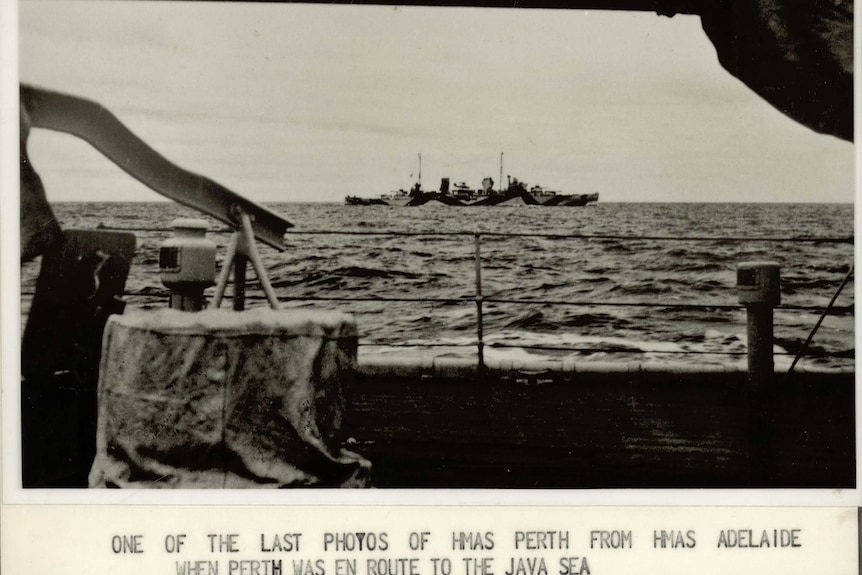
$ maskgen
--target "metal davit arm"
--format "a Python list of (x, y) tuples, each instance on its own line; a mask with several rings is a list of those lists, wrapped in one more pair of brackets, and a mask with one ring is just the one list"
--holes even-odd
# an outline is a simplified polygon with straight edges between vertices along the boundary
[(283, 236), (292, 224), (274, 212), (247, 199), (209, 179), (182, 169), (163, 157), (132, 132), (109, 111), (98, 103), (81, 98), (22, 85), (20, 92), (21, 102), (30, 117), (32, 126), (68, 133), (85, 140), (127, 173), (156, 192), (186, 206), (196, 209), (236, 228), (243, 226), (238, 214), (248, 214), (256, 239), (283, 251)]

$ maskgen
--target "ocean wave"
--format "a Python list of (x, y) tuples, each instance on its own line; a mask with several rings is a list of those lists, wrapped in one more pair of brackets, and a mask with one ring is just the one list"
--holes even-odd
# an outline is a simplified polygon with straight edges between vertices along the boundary
[[(843, 278), (839, 279), (831, 278), (814, 278), (806, 276), (786, 275), (781, 278), (781, 287), (782, 293), (789, 295), (794, 295), (800, 292), (805, 292), (809, 293), (813, 291), (826, 290), (836, 290)], [(852, 294), (852, 289), (849, 289), (848, 294)]]
[[(664, 304), (668, 307), (590, 307), (484, 303), (485, 331), (489, 353), (512, 353), (501, 345), (521, 346), (529, 356), (566, 356), (569, 351), (531, 350), (527, 346), (579, 348), (570, 354), (578, 359), (660, 357), (700, 363), (704, 353), (739, 352), (745, 349), (745, 311), (675, 309), (672, 304), (737, 305), (735, 268), (738, 262), (765, 259), (782, 262), (782, 300), (789, 305), (825, 305), (849, 269), (853, 245), (781, 242), (751, 243), (729, 241), (647, 240), (646, 236), (852, 236), (853, 206), (606, 204), (588, 211), (526, 209), (438, 210), (385, 209), (361, 210), (329, 204), (288, 204), (272, 206), (304, 229), (422, 231), (426, 236), (378, 236), (288, 235), (289, 248), (283, 253), (262, 246), (261, 253), (273, 286), (282, 297), (375, 297), (444, 298), (452, 302), (291, 302), (297, 306), (320, 305), (357, 314), (361, 332), (378, 341), (432, 343), (452, 339), (475, 340), (476, 326), (474, 244), (471, 236), (436, 236), (436, 232), (493, 231), (506, 230), (515, 233), (626, 235), (633, 239), (504, 237), (483, 237), (481, 246), (483, 291), (488, 297), (557, 301), (575, 304), (595, 302)], [(165, 227), (175, 217), (200, 217), (189, 209), (161, 203), (117, 204), (69, 203), (54, 206), (59, 219), (86, 230), (103, 221), (138, 227)], [(159, 279), (158, 246), (169, 234), (139, 233), (139, 246), (126, 286), (141, 299), (167, 298)], [(822, 325), (814, 345), (842, 356), (854, 352), (853, 316), (829, 317)], [(807, 337), (818, 312), (776, 310), (776, 331), (782, 348)], [(38, 266), (22, 267), (22, 285), (33, 285)], [(223, 259), (227, 234), (211, 234)], [(475, 354), (475, 348), (456, 346), (445, 353)], [(852, 302), (852, 286), (848, 285), (838, 305)], [(257, 290), (260, 285), (252, 271), (248, 274), (249, 290)], [(415, 353), (434, 354), (436, 349), (419, 349)]]

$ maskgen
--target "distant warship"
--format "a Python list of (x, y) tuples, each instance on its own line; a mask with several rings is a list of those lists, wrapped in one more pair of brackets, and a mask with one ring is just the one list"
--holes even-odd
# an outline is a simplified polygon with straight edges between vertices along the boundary
[(371, 198), (365, 198), (357, 196), (346, 196), (345, 205), (419, 206), (432, 202), (456, 206), (494, 206), (531, 205), (554, 206), (584, 206), (598, 201), (600, 194), (564, 194), (558, 191), (549, 190), (537, 185), (528, 188), (527, 184), (507, 175), (507, 188), (503, 190), (494, 190), (494, 180), (490, 177), (483, 178), (481, 189), (473, 189), (463, 182), (456, 183), (450, 187), (450, 178), (442, 178), (439, 191), (423, 191), (421, 185), (421, 153), (419, 159), (419, 175), (418, 180), (409, 191), (402, 189)]

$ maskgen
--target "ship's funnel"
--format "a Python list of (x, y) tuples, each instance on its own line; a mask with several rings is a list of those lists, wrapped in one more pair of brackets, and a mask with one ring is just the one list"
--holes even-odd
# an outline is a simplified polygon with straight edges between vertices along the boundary
[(441, 180), (440, 189), (440, 193), (443, 194), (447, 194), (449, 190), (449, 182), (450, 182), (449, 178), (442, 178)]
[(485, 193), (489, 193), (493, 191), (494, 181), (491, 177), (487, 177), (482, 180), (482, 188)]

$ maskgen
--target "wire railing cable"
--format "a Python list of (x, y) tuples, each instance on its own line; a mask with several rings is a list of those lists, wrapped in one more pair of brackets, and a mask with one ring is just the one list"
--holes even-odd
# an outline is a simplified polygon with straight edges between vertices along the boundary
[[(529, 232), (491, 232), (483, 231), (479, 233), (484, 237), (506, 238), (510, 237), (554, 239), (620, 240), (679, 241), (720, 241), (743, 242), (800, 242), (823, 243), (839, 243), (852, 244), (855, 236), (839, 237), (792, 236), (762, 236), (758, 237), (748, 236), (659, 236), (605, 234), (572, 234)], [(450, 232), (436, 231), (410, 231), (332, 230), (297, 230), (295, 228), (288, 231), (286, 236), (301, 235), (358, 235), (408, 237), (425, 236), (458, 236), (463, 237), (476, 235), (476, 231), (454, 231)]]
[[(740, 311), (746, 309), (740, 304), (719, 304), (705, 303), (695, 304), (652, 302), (629, 302), (562, 300), (513, 299), (484, 297), (484, 303), (512, 304), (517, 305), (545, 305), (583, 307), (631, 307), (658, 308), (672, 310), (715, 311)], [(457, 298), (414, 297), (365, 296), (279, 296), (279, 302), (347, 302), (411, 303), (468, 304), (475, 304), (475, 296), (465, 296)], [(831, 315), (841, 315), (853, 313), (855, 309), (854, 305), (839, 306), (833, 305), (829, 307), (781, 304), (775, 310), (816, 312)], [(163, 293), (126, 291), (123, 296), (132, 297), (161, 297)], [(267, 299), (263, 294), (247, 294), (246, 299), (253, 301), (263, 301)], [(34, 291), (21, 291), (19, 295), (28, 296), (36, 295)]]
[[(745, 356), (747, 351), (695, 350), (686, 349), (670, 350), (649, 350), (619, 347), (582, 347), (556, 346), (529, 344), (509, 344), (485, 341), (485, 348), (504, 349), (516, 349), (540, 351), (625, 354), (686, 355)], [(360, 340), (361, 346), (366, 347), (409, 348), (477, 348), (477, 342), (396, 342)], [(821, 351), (809, 354), (810, 357), (821, 358), (846, 357), (851, 359), (855, 353), (854, 349), (838, 353)], [(792, 357), (794, 353), (786, 351), (775, 351), (774, 356)]]
[[(698, 304), (669, 303), (659, 302), (626, 302), (558, 300), (508, 299), (485, 297), (483, 303), (494, 303), (524, 305), (553, 305), (583, 307), (637, 307), (688, 310), (699, 311), (741, 311), (746, 308), (740, 304), (712, 304), (708, 303)], [(475, 300), (473, 296), (465, 296), (458, 298), (406, 297), (371, 296), (282, 296), (280, 301), (333, 301), (344, 302), (417, 303), (472, 304)], [(803, 311), (822, 313), (825, 308), (820, 306), (787, 305), (781, 304), (776, 310)], [(833, 306), (829, 310), (831, 315), (840, 315), (854, 312), (855, 306)], [(264, 297), (249, 295), (247, 299), (264, 299)]]
[[(855, 236), (837, 237), (793, 236), (710, 236), (704, 235), (686, 236), (656, 235), (652, 236), (611, 234), (572, 234), (529, 232), (490, 232), (482, 231), (481, 235), (487, 237), (505, 238), (509, 237), (555, 239), (675, 241), (758, 242), (785, 242), (853, 244)], [(467, 237), (476, 235), (476, 231), (439, 231), (429, 230), (425, 231), (373, 230), (336, 230), (316, 229), (304, 230), (292, 228), (284, 236), (313, 235), (376, 236), (409, 237)], [(110, 226), (101, 224), (96, 229), (110, 231), (121, 231), (157, 232), (171, 233), (173, 228), (158, 227)], [(232, 228), (215, 228), (207, 231), (211, 233), (233, 233)]]

